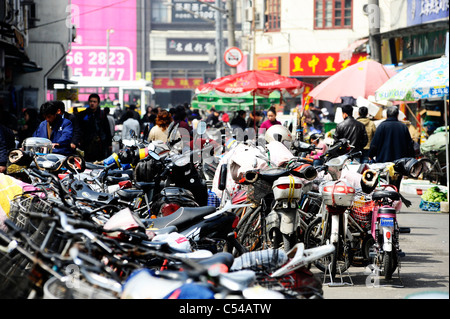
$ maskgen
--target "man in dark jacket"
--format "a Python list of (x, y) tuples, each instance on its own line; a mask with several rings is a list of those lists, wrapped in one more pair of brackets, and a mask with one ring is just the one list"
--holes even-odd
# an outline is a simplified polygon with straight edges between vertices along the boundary
[(391, 106), (386, 109), (387, 119), (380, 124), (377, 128), (370, 147), (369, 156), (371, 159), (375, 158), (377, 163), (391, 162), (404, 157), (414, 157), (414, 144), (406, 125), (398, 120), (399, 111), (397, 106)]
[(85, 152), (84, 155), (85, 160), (89, 162), (99, 161), (105, 159), (108, 153), (108, 147), (111, 143), (112, 138), (108, 120), (106, 116), (100, 107), (100, 98), (98, 94), (93, 93), (89, 97), (88, 101), (90, 106), (78, 114), (78, 119), (81, 131), (81, 149)]
[(350, 144), (354, 146), (353, 152), (362, 151), (366, 145), (368, 141), (368, 137), (365, 128), (365, 126), (354, 118), (353, 117), (353, 106), (345, 103), (342, 107), (344, 121), (338, 124), (336, 128), (334, 136), (334, 140), (338, 141), (340, 139), (344, 138), (350, 141)]
[(73, 153), (70, 145), (73, 134), (73, 126), (71, 121), (63, 118), (60, 114), (57, 114), (58, 110), (57, 101), (48, 101), (41, 105), (40, 112), (44, 120), (39, 125), (36, 131), (33, 133), (33, 137), (39, 137), (46, 138), (52, 141), (53, 147), (52, 153), (64, 155), (69, 155)]

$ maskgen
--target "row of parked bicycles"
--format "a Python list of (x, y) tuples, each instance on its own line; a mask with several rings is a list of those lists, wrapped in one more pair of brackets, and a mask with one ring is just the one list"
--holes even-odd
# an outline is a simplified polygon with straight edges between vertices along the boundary
[(169, 126), (169, 140), (165, 143), (148, 143), (136, 138), (129, 141), (117, 141), (119, 148), (108, 158), (98, 163), (89, 163), (79, 156), (63, 156), (50, 153), (51, 141), (37, 138), (26, 139), (22, 147), (9, 152), (8, 175), (21, 185), (21, 190), (10, 202), (10, 207), (0, 228), (0, 298), (120, 298), (137, 299), (190, 298), (194, 299), (253, 298), (323, 298), (322, 281), (309, 270), (316, 266), (333, 280), (351, 266), (377, 265), (387, 280), (391, 278), (403, 253), (400, 248), (399, 234), (410, 230), (399, 226), (396, 217), (402, 204), (410, 204), (398, 191), (403, 176), (416, 178), (427, 169), (427, 161), (405, 158), (392, 163), (365, 165), (351, 164), (356, 154), (347, 140), (336, 141), (322, 157), (324, 164), (317, 168), (303, 155), (314, 149), (312, 145), (295, 140), (284, 126), (274, 126), (265, 133), (265, 143), (258, 144), (256, 139), (243, 139), (239, 141), (224, 128), (212, 132), (200, 123), (193, 139), (183, 140), (176, 125)]

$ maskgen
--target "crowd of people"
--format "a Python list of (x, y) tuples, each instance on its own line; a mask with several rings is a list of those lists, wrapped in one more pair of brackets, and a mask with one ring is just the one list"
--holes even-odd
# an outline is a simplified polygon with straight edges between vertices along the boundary
[[(364, 106), (358, 107), (358, 117), (354, 119), (353, 115), (355, 106), (351, 104), (344, 104), (341, 106), (343, 121), (336, 125), (333, 136), (334, 141), (341, 139), (347, 139), (353, 147), (352, 152), (361, 152), (361, 156), (355, 159), (362, 163), (379, 162), (391, 162), (404, 157), (415, 157), (416, 153), (415, 148), (415, 143), (406, 124), (399, 120), (399, 110), (397, 106), (390, 106), (386, 108), (386, 119), (376, 126), (373, 120), (368, 117), (368, 108)], [(324, 142), (321, 134), (316, 133), (312, 133), (309, 138), (309, 142), (322, 150), (320, 151), (315, 150), (308, 156), (313, 159), (315, 164), (321, 165), (320, 156), (328, 147)], [(312, 106), (309, 109), (312, 115), (307, 118), (314, 119), (307, 124), (316, 126), (320, 120), (317, 115), (316, 108)]]
[[(148, 107), (142, 117), (136, 110), (136, 105), (131, 105), (124, 109), (117, 107), (114, 114), (110, 114), (110, 108), (100, 108), (101, 101), (98, 94), (90, 94), (86, 109), (80, 112), (67, 113), (63, 101), (49, 101), (42, 104), (40, 110), (28, 109), (24, 111), (24, 123), (16, 129), (16, 133), (12, 132), (7, 117), (3, 116), (0, 125), (0, 173), (6, 170), (6, 151), (16, 146), (13, 140), (18, 140), (20, 145), (26, 137), (42, 137), (52, 140), (54, 153), (66, 155), (77, 153), (83, 155), (86, 161), (94, 162), (102, 160), (110, 155), (112, 150), (112, 138), (116, 133), (115, 128), (117, 124), (122, 124), (121, 139), (130, 139), (134, 135), (149, 141), (167, 141), (169, 125), (174, 122), (192, 137), (193, 131), (200, 120), (206, 121), (207, 127), (218, 127), (227, 122), (232, 129), (238, 128), (244, 131), (251, 127), (261, 134), (273, 125), (281, 124), (277, 119), (277, 113), (274, 107), (264, 112), (248, 112), (241, 110), (230, 115), (224, 112), (220, 112), (213, 108), (209, 110), (209, 114), (200, 114), (198, 110), (191, 110), (188, 103), (167, 110), (159, 107)], [(368, 118), (368, 110), (365, 106), (358, 109), (359, 115), (355, 120), (353, 116), (353, 105), (345, 103), (342, 107), (343, 121), (337, 125), (333, 135), (334, 141), (346, 137), (354, 147), (354, 151), (362, 151), (360, 161), (364, 163), (375, 160), (379, 162), (387, 162), (403, 157), (414, 157), (414, 143), (405, 124), (397, 119), (399, 112), (396, 106), (387, 107), (387, 119), (376, 128), (372, 120)], [(320, 157), (326, 150), (328, 146), (323, 139), (323, 135), (315, 133), (310, 135), (307, 141), (318, 148), (308, 155), (317, 166), (322, 164)], [(311, 105), (308, 125), (320, 126), (320, 120)]]

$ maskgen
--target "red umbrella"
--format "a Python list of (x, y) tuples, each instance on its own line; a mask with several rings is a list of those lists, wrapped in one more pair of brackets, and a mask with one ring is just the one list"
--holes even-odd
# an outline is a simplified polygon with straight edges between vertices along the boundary
[(219, 94), (231, 96), (236, 96), (245, 95), (249, 93), (265, 97), (269, 97), (270, 93), (276, 90), (283, 92), (281, 93), (287, 92), (294, 97), (302, 93), (304, 88), (304, 83), (293, 78), (286, 77), (272, 72), (252, 70), (222, 77), (200, 86), (196, 89), (196, 93), (206, 93), (214, 89)]
[(374, 95), (376, 90), (390, 78), (396, 74), (395, 70), (388, 69), (378, 62), (371, 60), (365, 60), (346, 68), (331, 76), (316, 87), (308, 95), (317, 100), (322, 100), (334, 103), (340, 103), (343, 96), (351, 96), (356, 99), (360, 96), (367, 99), (369, 95)]

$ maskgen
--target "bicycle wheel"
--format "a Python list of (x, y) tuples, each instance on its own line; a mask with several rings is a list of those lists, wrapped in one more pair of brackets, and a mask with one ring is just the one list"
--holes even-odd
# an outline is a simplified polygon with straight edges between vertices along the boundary
[[(333, 278), (338, 274), (342, 273), (350, 267), (350, 263), (351, 257), (343, 239), (340, 235), (339, 240), (336, 244), (334, 253), (326, 256), (315, 261), (315, 266), (323, 272), (331, 265), (331, 269), (330, 271)], [(324, 237), (322, 236), (323, 232), (322, 217), (318, 217), (310, 223), (305, 234), (305, 248), (307, 249), (321, 246), (326, 244), (326, 242), (330, 237), (330, 227), (326, 228)]]
[(438, 160), (437, 159), (432, 162), (433, 161), (424, 161), (424, 162), (426, 166), (426, 170), (423, 175), (423, 178), (430, 181), (432, 183), (440, 184), (445, 183), (446, 183), (446, 177), (444, 173)]
[(243, 224), (237, 235), (238, 239), (247, 251), (252, 251), (256, 250), (261, 249), (262, 243), (262, 236), (261, 215), (258, 209), (250, 213), (252, 214), (247, 218), (247, 222)]

